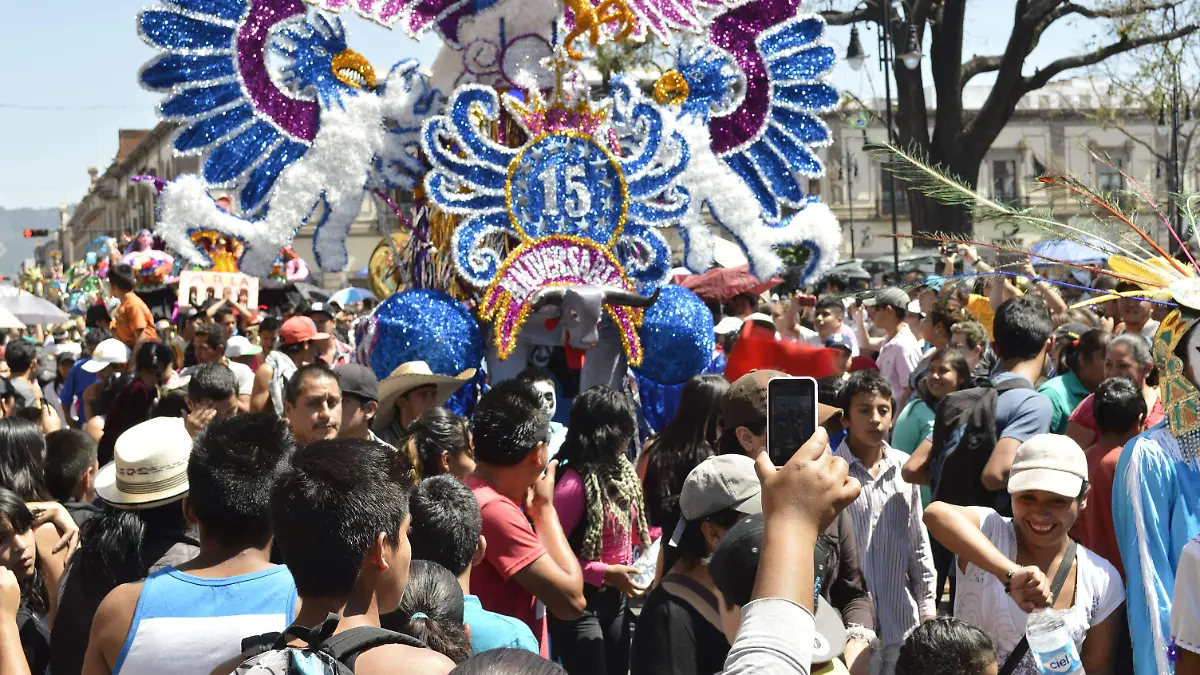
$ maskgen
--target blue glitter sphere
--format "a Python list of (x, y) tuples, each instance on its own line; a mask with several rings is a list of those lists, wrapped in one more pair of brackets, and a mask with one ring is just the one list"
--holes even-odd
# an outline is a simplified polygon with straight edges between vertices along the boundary
[(677, 285), (667, 285), (662, 288), (658, 301), (646, 311), (643, 325), (639, 333), (645, 353), (642, 365), (634, 370), (640, 375), (658, 384), (667, 385), (679, 384), (704, 371), (711, 361), (715, 340), (711, 313), (702, 301), (691, 291)]
[(469, 368), (477, 368), (482, 360), (484, 352), (482, 337), (477, 321), (459, 302), (443, 292), (431, 290), (411, 290), (391, 295), (379, 305), (372, 316), (374, 335), (367, 353), (367, 360), (379, 379), (383, 380), (402, 364), (413, 361), (425, 361), (435, 374), (454, 376)]

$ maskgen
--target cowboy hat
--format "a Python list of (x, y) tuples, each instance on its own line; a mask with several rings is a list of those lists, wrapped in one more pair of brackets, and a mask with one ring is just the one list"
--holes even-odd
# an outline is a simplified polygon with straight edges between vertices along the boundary
[(189, 490), (187, 469), (192, 447), (192, 440), (181, 418), (152, 418), (130, 428), (118, 437), (114, 450), (114, 460), (100, 469), (95, 478), (95, 493), (105, 502), (122, 509), (145, 509), (166, 504), (183, 498)]
[(375, 419), (379, 428), (390, 425), (395, 415), (395, 403), (398, 398), (417, 388), (431, 385), (437, 387), (436, 399), (437, 405), (441, 406), (470, 379), (475, 375), (476, 369), (467, 369), (455, 377), (434, 374), (425, 361), (413, 361), (402, 364), (379, 384), (379, 404)]

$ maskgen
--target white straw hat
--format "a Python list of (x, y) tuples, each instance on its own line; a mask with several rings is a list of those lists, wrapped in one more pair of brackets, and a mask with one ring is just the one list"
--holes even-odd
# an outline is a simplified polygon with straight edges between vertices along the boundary
[(375, 419), (379, 429), (390, 424), (395, 416), (395, 402), (401, 396), (420, 387), (433, 385), (437, 387), (436, 399), (438, 407), (443, 405), (459, 389), (476, 374), (475, 369), (467, 369), (455, 377), (434, 374), (425, 361), (413, 361), (401, 365), (379, 384), (379, 404)]
[(181, 418), (161, 417), (148, 420), (132, 427), (119, 436), (115, 445), (114, 460), (100, 469), (95, 480), (95, 493), (106, 502), (120, 508), (137, 509), (150, 508), (182, 499), (189, 491), (187, 469), (193, 442)]

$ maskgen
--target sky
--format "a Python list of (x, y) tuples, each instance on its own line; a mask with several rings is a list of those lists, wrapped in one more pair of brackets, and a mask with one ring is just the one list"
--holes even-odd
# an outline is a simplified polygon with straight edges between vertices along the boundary
[[(155, 53), (136, 36), (136, 15), (150, 0), (69, 0), (22, 2), (6, 1), (0, 30), (0, 208), (49, 207), (78, 202), (87, 191), (89, 165), (104, 172), (117, 150), (118, 129), (152, 128), (157, 122), (155, 109), (159, 96), (141, 89), (136, 78), (137, 70)], [(346, 21), (350, 45), (368, 57), (379, 71), (404, 57), (414, 57), (430, 65), (440, 45), (432, 35), (418, 43), (398, 31), (394, 32), (347, 14)], [(965, 55), (1001, 53), (1012, 26), (1013, 0), (969, 0)], [(1054, 25), (1025, 66), (1029, 69), (1067, 55), (1085, 51), (1099, 28), (1095, 22)], [(882, 97), (883, 87), (878, 65), (875, 33), (864, 29), (861, 42), (871, 59), (861, 71), (853, 72), (843, 63), (838, 65), (832, 81), (839, 87), (864, 98)], [(843, 55), (849, 38), (849, 27), (830, 27), (827, 40)], [(922, 65), (930, 82), (927, 58)], [(972, 84), (989, 81), (981, 75)]]

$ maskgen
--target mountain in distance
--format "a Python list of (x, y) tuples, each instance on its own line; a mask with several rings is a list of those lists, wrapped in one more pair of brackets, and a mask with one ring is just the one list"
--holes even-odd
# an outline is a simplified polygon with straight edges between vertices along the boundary
[(7, 209), (0, 207), (0, 275), (11, 277), (18, 274), (22, 260), (33, 258), (35, 247), (51, 239), (49, 237), (33, 238), (25, 238), (23, 231), (27, 229), (49, 229), (53, 238), (60, 225), (59, 209), (55, 207), (36, 209), (27, 208)]

